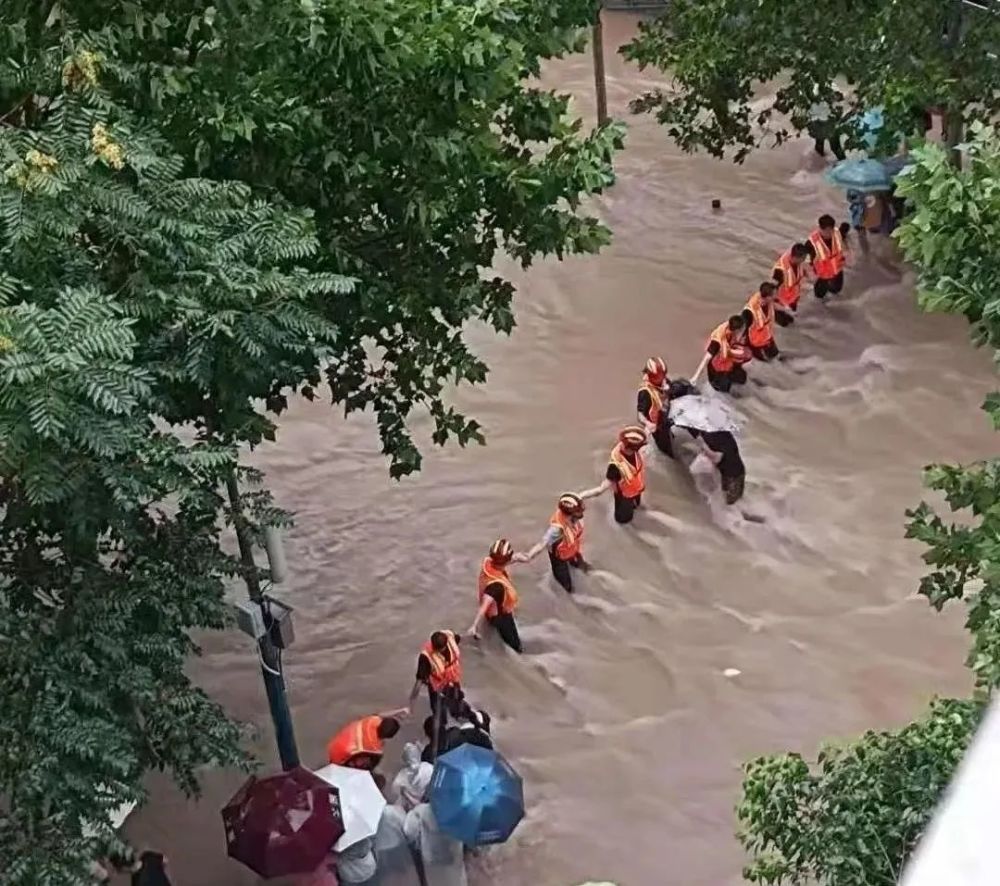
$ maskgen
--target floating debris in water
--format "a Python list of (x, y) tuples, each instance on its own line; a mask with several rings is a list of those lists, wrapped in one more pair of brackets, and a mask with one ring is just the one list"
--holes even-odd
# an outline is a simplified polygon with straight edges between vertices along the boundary
[(728, 678), (733, 678), (738, 676), (742, 673), (739, 669), (733, 668), (728, 668), (723, 671), (724, 676)]

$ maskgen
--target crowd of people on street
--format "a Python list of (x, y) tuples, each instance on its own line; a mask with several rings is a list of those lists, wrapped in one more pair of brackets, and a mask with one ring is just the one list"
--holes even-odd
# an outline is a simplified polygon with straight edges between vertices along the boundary
[[(670, 379), (666, 362), (658, 356), (646, 361), (636, 399), (636, 423), (623, 428), (610, 452), (602, 481), (594, 487), (560, 495), (543, 536), (527, 551), (517, 551), (505, 537), (492, 543), (479, 568), (477, 584), (478, 606), (468, 635), (477, 640), (487, 622), (515, 654), (524, 651), (515, 618), (520, 598), (510, 574), (512, 565), (526, 565), (546, 551), (554, 580), (568, 593), (574, 593), (574, 572), (586, 573), (590, 567), (583, 554), (585, 502), (609, 491), (614, 495), (614, 518), (619, 525), (631, 523), (646, 491), (646, 452), (648, 441), (670, 458), (677, 457), (675, 431), (684, 431), (718, 471), (726, 504), (736, 503), (744, 493), (745, 469), (736, 440), (738, 427), (720, 397), (700, 395), (696, 384), (706, 369), (708, 382), (716, 392), (737, 396), (736, 390), (748, 381), (747, 367), (753, 359), (765, 362), (783, 359), (776, 340), (776, 327), (790, 327), (798, 311), (803, 286), (810, 279), (817, 301), (842, 292), (849, 227), (824, 214), (806, 240), (792, 245), (775, 261), (770, 278), (759, 285), (740, 311), (718, 325), (709, 335), (703, 359), (690, 379)], [(369, 770), (381, 788), (386, 781), (378, 771), (388, 742), (400, 732), (402, 719), (409, 716), (422, 689), (426, 690), (430, 713), (423, 723), (425, 744), (407, 743), (402, 750), (403, 765), (390, 787), (394, 812), (387, 812), (411, 847), (436, 845), (436, 853), (461, 862), (461, 845), (436, 830), (427, 798), (435, 757), (466, 743), (492, 748), (490, 716), (470, 706), (463, 691), (462, 636), (448, 628), (433, 631), (418, 652), (414, 683), (403, 709), (366, 716), (345, 725), (331, 739), (326, 752), (330, 763)], [(338, 860), (341, 883), (363, 883), (374, 869), (378, 837)], [(359, 867), (356, 855), (373, 856)]]

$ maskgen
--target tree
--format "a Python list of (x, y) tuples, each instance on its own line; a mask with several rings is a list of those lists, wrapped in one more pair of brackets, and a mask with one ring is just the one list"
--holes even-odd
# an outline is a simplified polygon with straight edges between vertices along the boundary
[[(163, 130), (188, 162), (188, 170), (216, 178), (237, 178), (287, 204), (311, 208), (322, 247), (308, 267), (358, 279), (354, 292), (323, 303), (324, 318), (338, 331), (324, 370), (333, 401), (349, 412), (373, 408), (394, 477), (419, 468), (420, 458), (405, 425), (415, 406), (429, 410), (435, 442), (482, 440), (481, 428), (444, 403), (449, 384), (484, 381), (488, 368), (468, 350), (462, 335), (469, 320), (483, 321), (502, 333), (512, 330), (514, 285), (492, 269), (504, 254), (528, 267), (538, 255), (592, 252), (608, 241), (608, 230), (594, 218), (579, 213), (581, 198), (613, 183), (610, 161), (623, 136), (618, 124), (585, 134), (568, 112), (568, 97), (526, 85), (544, 60), (577, 48), (596, 8), (592, 0), (433, 0), (415, 5), (387, 0), (242, 0), (216, 7), (197, 0), (136, 4), (99, 0), (60, 8), (59, 20), (79, 41), (105, 53), (120, 99)], [(37, 26), (17, 57), (24, 64), (60, 36), (38, 13)], [(269, 404), (279, 412), (287, 392), (276, 385)], [(18, 0), (27, 20), (35, 2)], [(308, 393), (321, 381), (317, 366)]]
[[(653, 114), (685, 150), (703, 149), (720, 158), (730, 149), (737, 163), (769, 139), (777, 145), (808, 127), (812, 108), (821, 100), (831, 107), (830, 126), (858, 147), (858, 114), (879, 105), (886, 109), (881, 148), (893, 149), (899, 133), (912, 133), (917, 112), (936, 107), (947, 116), (950, 144), (958, 142), (966, 122), (990, 119), (1000, 107), (1000, 73), (992, 60), (1000, 41), (1000, 17), (970, 7), (961, 0), (917, 0), (905, 4), (889, 0), (848, 0), (834, 7), (816, 3), (783, 3), (772, 0), (749, 4), (736, 0), (673, 0), (662, 17), (642, 27), (639, 35), (623, 52), (643, 67), (654, 66), (672, 78), (668, 90), (652, 90), (634, 100), (633, 110)], [(760, 86), (776, 81), (773, 100), (759, 99)], [(851, 87), (845, 95), (830, 81), (841, 75)]]
[[(966, 466), (935, 465), (927, 469), (927, 484), (944, 495), (952, 511), (966, 511), (960, 522), (947, 523), (925, 503), (908, 512), (907, 536), (924, 542), (931, 572), (921, 580), (920, 591), (937, 611), (953, 600), (965, 601), (971, 646), (967, 662), (975, 677), (977, 692), (970, 700), (938, 700), (924, 717), (896, 732), (870, 733), (842, 747), (821, 752), (814, 767), (795, 754), (759, 759), (748, 764), (738, 813), (743, 844), (752, 855), (746, 874), (751, 882), (774, 884), (818, 883), (822, 886), (889, 886), (896, 883), (901, 868), (919, 840), (981, 717), (984, 702), (1000, 680), (1000, 459)], [(896, 235), (907, 259), (919, 270), (918, 299), (924, 310), (963, 314), (970, 322), (974, 342), (1000, 351), (1000, 266), (995, 247), (1000, 230), (1000, 141), (994, 128), (973, 123), (970, 143), (962, 146), (963, 168), (955, 168), (944, 149), (930, 144), (914, 149), (914, 165), (898, 179), (898, 191), (914, 207)], [(1000, 395), (993, 393), (983, 405), (996, 427), (1000, 427)]]
[[(101, 57), (82, 49), (51, 70), (43, 106), (24, 110), (15, 126), (0, 128), (0, 687), (4, 713), (0, 728), (0, 839), (7, 883), (39, 886), (87, 883), (86, 864), (112, 835), (105, 816), (124, 801), (142, 799), (142, 778), (148, 770), (166, 770), (187, 791), (196, 792), (199, 769), (207, 764), (248, 765), (235, 723), (187, 678), (184, 664), (198, 650), (189, 632), (225, 625), (224, 586), (240, 566), (220, 548), (219, 529), (228, 512), (219, 489), (237, 468), (236, 442), (259, 439), (270, 426), (250, 402), (278, 381), (296, 382), (328, 352), (336, 332), (309, 306), (351, 290), (351, 280), (307, 271), (298, 263), (319, 248), (309, 217), (253, 198), (245, 184), (180, 177), (182, 163), (153, 131), (136, 123), (100, 90)], [(263, 489), (247, 498), (259, 522), (281, 520)]]

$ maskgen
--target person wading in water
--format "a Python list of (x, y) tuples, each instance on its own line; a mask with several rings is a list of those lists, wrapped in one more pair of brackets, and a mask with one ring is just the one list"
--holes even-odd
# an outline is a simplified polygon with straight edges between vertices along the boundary
[(714, 389), (724, 393), (730, 392), (733, 385), (744, 385), (747, 381), (747, 374), (742, 365), (752, 360), (752, 354), (746, 343), (746, 325), (742, 314), (732, 316), (713, 331), (706, 346), (706, 353), (692, 378), (692, 384), (696, 384), (707, 365), (709, 382)]
[(422, 685), (427, 685), (429, 703), (432, 711), (436, 712), (442, 696), (447, 700), (460, 686), (462, 676), (461, 653), (459, 646), (462, 637), (449, 630), (438, 630), (431, 634), (429, 641), (425, 643), (418, 656), (416, 676), (409, 698), (407, 707), (403, 710), (408, 715)]
[(806, 274), (805, 262), (810, 258), (810, 249), (806, 244), (797, 243), (779, 257), (772, 269), (772, 278), (777, 287), (778, 314), (775, 319), (780, 326), (787, 326), (794, 322), (793, 315), (797, 310), (801, 292), (801, 286)]
[(641, 498), (645, 488), (645, 466), (641, 451), (647, 440), (647, 433), (639, 426), (628, 426), (619, 433), (618, 442), (610, 454), (605, 478), (600, 485), (580, 493), (581, 500), (596, 497), (610, 489), (614, 489), (614, 516), (617, 523), (622, 524), (631, 523), (637, 508), (641, 505)]
[(496, 630), (506, 644), (515, 652), (522, 653), (522, 646), (514, 616), (519, 598), (507, 570), (514, 557), (513, 546), (505, 539), (499, 539), (491, 546), (488, 556), (483, 560), (478, 579), (479, 608), (474, 621), (468, 632), (475, 638), (480, 638), (479, 630), (482, 620), (486, 619)]
[(565, 493), (559, 497), (556, 511), (550, 519), (549, 527), (541, 541), (525, 553), (514, 555), (513, 560), (517, 562), (529, 562), (544, 550), (548, 550), (553, 577), (569, 593), (574, 592), (570, 566), (586, 572), (591, 568), (582, 556), (583, 520), (585, 506), (581, 496), (575, 493)]
[(813, 272), (815, 276), (814, 287), (814, 295), (821, 300), (829, 294), (838, 294), (842, 291), (846, 261), (845, 237), (850, 232), (850, 225), (846, 222), (841, 224), (839, 230), (833, 217), (825, 213), (818, 220), (818, 228), (811, 233), (808, 242), (808, 246), (811, 252)]
[(672, 458), (674, 454), (666, 404), (669, 381), (666, 362), (658, 357), (648, 359), (643, 370), (643, 379), (637, 394), (637, 411), (640, 421), (654, 441), (659, 450)]
[(779, 356), (779, 351), (774, 338), (775, 310), (775, 298), (776, 288), (774, 284), (765, 281), (761, 283), (759, 289), (749, 299), (743, 311), (743, 317), (747, 330), (747, 338), (750, 349), (755, 358), (766, 362)]

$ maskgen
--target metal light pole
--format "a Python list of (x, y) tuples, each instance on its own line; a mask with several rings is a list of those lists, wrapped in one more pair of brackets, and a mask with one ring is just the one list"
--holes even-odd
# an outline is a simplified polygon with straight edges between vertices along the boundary
[[(281, 650), (290, 640), (290, 622), (287, 618), (291, 610), (266, 596), (261, 588), (253, 551), (253, 544), (248, 525), (242, 510), (236, 474), (232, 473), (225, 479), (237, 537), (243, 577), (249, 591), (250, 603), (238, 607), (239, 614), (247, 617), (241, 620), (241, 627), (256, 640), (264, 683), (275, 733), (281, 765), (286, 771), (299, 766), (299, 758), (282, 669)], [(287, 636), (281, 628), (287, 626)]]
[(608, 122), (606, 79), (604, 59), (603, 29), (602, 18), (602, 8), (598, 7), (595, 22), (592, 28), (592, 44), (598, 125), (602, 126)]

